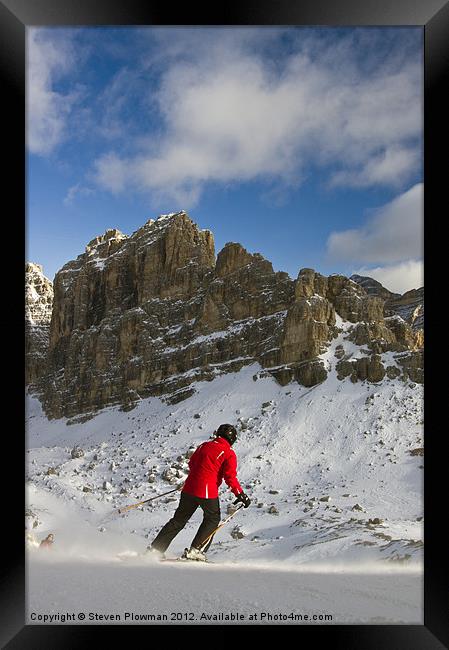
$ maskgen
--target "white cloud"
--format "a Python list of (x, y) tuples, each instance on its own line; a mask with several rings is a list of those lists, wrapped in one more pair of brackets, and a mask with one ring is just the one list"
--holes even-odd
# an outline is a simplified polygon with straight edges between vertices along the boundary
[(372, 277), (391, 291), (401, 293), (424, 285), (423, 265), (423, 183), (414, 186), (385, 205), (372, 212), (366, 223), (361, 228), (332, 233), (328, 239), (327, 246), (328, 257), (334, 261), (355, 262), (364, 264), (351, 272), (359, 275)]
[[(118, 71), (96, 99), (95, 109), (91, 111), (97, 117), (97, 121), (93, 125), (96, 135), (110, 140), (115, 139), (123, 139), (124, 134), (128, 140), (132, 133), (139, 129), (139, 121), (136, 117), (136, 110), (140, 110), (139, 103), (147, 87), (138, 70), (124, 66)], [(131, 105), (134, 110), (129, 110)]]
[(368, 187), (378, 185), (400, 186), (409, 176), (410, 170), (418, 168), (419, 162), (419, 153), (416, 148), (398, 147), (394, 146), (385, 149), (381, 154), (375, 155), (364, 164), (357, 170), (351, 170), (339, 171), (332, 175), (330, 182), (330, 186), (363, 187)]
[(74, 52), (69, 38), (57, 39), (49, 35), (47, 31), (34, 28), (27, 28), (27, 145), (30, 152), (39, 155), (47, 155), (52, 152), (65, 136), (67, 121), (73, 105), (79, 96), (79, 89), (75, 89), (68, 93), (63, 93), (55, 91), (55, 83), (72, 70), (75, 60)]
[(408, 260), (398, 264), (372, 268), (362, 267), (352, 272), (362, 276), (371, 277), (380, 282), (384, 287), (393, 292), (402, 294), (409, 290), (419, 288), (424, 285), (424, 268), (422, 260)]
[(393, 56), (366, 75), (361, 65), (356, 63), (350, 40), (335, 49), (322, 43), (314, 50), (313, 39), (306, 39), (302, 48), (275, 62), (263, 55), (248, 31), (217, 30), (208, 32), (205, 39), (191, 31), (185, 42), (181, 33), (167, 43), (168, 61), (160, 54), (156, 63), (163, 70), (159, 86), (151, 101), (157, 103), (163, 128), (147, 148), (143, 139), (138, 154), (122, 156), (117, 151), (100, 157), (94, 165), (97, 184), (116, 193), (131, 187), (169, 197), (198, 199), (206, 182), (226, 183), (261, 179), (294, 185), (300, 184), (305, 169), (315, 165), (331, 170), (330, 185), (395, 186), (405, 183), (420, 167), (419, 141), (422, 125), (421, 62)]
[(348, 262), (371, 263), (385, 263), (389, 264), (422, 257), (423, 253), (423, 184), (419, 183), (384, 206), (376, 210), (361, 228), (332, 233), (329, 237), (327, 243), (327, 251), (330, 259)]
[(63, 201), (64, 205), (68, 206), (72, 205), (74, 201), (77, 196), (91, 196), (94, 192), (93, 190), (87, 187), (81, 185), (81, 183), (77, 183), (76, 185), (70, 187), (68, 191), (66, 196)]
[(95, 169), (94, 176), (98, 184), (105, 189), (109, 190), (114, 194), (122, 191), (128, 181), (130, 170), (126, 163), (120, 159), (117, 155), (112, 152), (110, 152), (97, 159), (94, 164)]

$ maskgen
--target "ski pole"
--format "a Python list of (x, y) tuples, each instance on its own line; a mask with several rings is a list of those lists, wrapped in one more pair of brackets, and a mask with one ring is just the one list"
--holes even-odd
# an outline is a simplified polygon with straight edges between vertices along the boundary
[(208, 537), (202, 542), (198, 550), (201, 550), (214, 535), (220, 529), (243, 507), (244, 507), (244, 504), (241, 504), (241, 505), (237, 507), (235, 511), (227, 517), (224, 521), (220, 523), (216, 529), (212, 531)]
[(146, 500), (118, 509), (118, 513), (122, 513), (128, 510), (138, 507), (138, 506), (149, 502), (158, 498), (172, 493), (179, 490), (179, 487), (175, 488), (175, 489), (162, 494), (160, 494)]

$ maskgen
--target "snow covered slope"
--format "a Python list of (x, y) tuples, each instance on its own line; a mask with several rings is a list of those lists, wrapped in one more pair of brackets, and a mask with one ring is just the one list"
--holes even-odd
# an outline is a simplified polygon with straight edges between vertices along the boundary
[[(182, 482), (187, 470), (186, 452), (208, 438), (222, 422), (238, 423), (241, 433), (235, 447), (239, 462), (239, 480), (253, 502), (217, 534), (209, 555), (212, 560), (251, 563), (270, 562), (312, 566), (350, 567), (387, 564), (421, 566), (423, 541), (422, 389), (420, 385), (385, 378), (380, 384), (336, 379), (334, 351), (339, 344), (356, 359), (361, 350), (343, 338), (345, 327), (322, 357), (330, 372), (327, 381), (310, 389), (294, 383), (281, 387), (256, 364), (196, 385), (195, 395), (173, 406), (157, 398), (144, 399), (130, 412), (108, 407), (86, 422), (69, 424), (67, 419), (47, 421), (37, 399), (29, 396), (27, 416), (28, 460), (27, 467), (28, 525), (39, 540), (49, 532), (55, 533), (54, 552), (67, 558), (94, 557), (113, 560), (122, 554), (141, 553), (175, 510), (179, 494), (173, 494), (119, 516), (117, 508), (167, 491)], [(190, 543), (202, 517), (199, 511), (168, 549), (176, 556)], [(221, 500), (223, 515), (234, 497), (223, 484)], [(70, 452), (74, 446), (81, 446), (85, 455), (73, 459)], [(388, 365), (395, 364), (391, 352)]]
[[(170, 617), (172, 611), (195, 616), (188, 621), (168, 619), (172, 623), (210, 624), (218, 621), (213, 616), (238, 612), (246, 617), (236, 622), (294, 624), (305, 620), (288, 616), (332, 614), (333, 620), (309, 619), (309, 623), (422, 623), (423, 474), (422, 469), (423, 426), (423, 386), (386, 378), (377, 384), (336, 379), (335, 350), (339, 344), (354, 360), (363, 352), (344, 337), (350, 324), (339, 320), (341, 331), (322, 358), (329, 372), (327, 380), (309, 389), (294, 383), (282, 387), (257, 364), (195, 385), (195, 395), (173, 406), (156, 397), (141, 401), (131, 412), (108, 407), (87, 421), (83, 417), (48, 421), (37, 398), (27, 397), (27, 522), (29, 541), (27, 582), (28, 622), (60, 623), (56, 615), (65, 612), (120, 613), (120, 619), (85, 619), (74, 623), (159, 623), (167, 620), (145, 618), (149, 613)], [(241, 433), (235, 447), (239, 462), (238, 478), (253, 502), (217, 534), (208, 556), (216, 565), (158, 564), (142, 553), (161, 527), (174, 514), (179, 496), (177, 492), (120, 515), (117, 508), (171, 490), (184, 481), (189, 453), (223, 422), (235, 423)], [(175, 557), (191, 542), (202, 517), (198, 511), (168, 550)], [(52, 550), (41, 550), (31, 543), (43, 539), (50, 531), (56, 536)], [(221, 495), (223, 516), (234, 498), (223, 484)], [(279, 616), (276, 620), (260, 620), (261, 612)], [(382, 360), (394, 366), (393, 353), (386, 353)], [(137, 618), (123, 620), (127, 611)]]
[(399, 571), (390, 566), (388, 570), (365, 572), (340, 572), (324, 566), (321, 572), (307, 570), (301, 565), (264, 563), (245, 565), (230, 562), (206, 565), (202, 563), (158, 563), (131, 558), (127, 561), (63, 561), (41, 554), (38, 560), (30, 562), (28, 574), (29, 587), (28, 592), (27, 622), (51, 624), (181, 624), (186, 625), (221, 624), (268, 624), (272, 625), (325, 624), (423, 624), (423, 578), (411, 568)]

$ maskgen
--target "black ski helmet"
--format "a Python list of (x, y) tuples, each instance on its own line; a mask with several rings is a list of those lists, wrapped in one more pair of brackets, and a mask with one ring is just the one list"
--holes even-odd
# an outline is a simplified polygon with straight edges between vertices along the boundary
[(230, 445), (234, 444), (237, 438), (237, 432), (234, 426), (230, 424), (223, 424), (218, 427), (216, 433), (216, 437), (223, 437), (228, 441)]

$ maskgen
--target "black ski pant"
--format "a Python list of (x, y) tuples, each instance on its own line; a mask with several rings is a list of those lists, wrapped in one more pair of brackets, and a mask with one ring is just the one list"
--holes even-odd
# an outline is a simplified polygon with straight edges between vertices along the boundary
[[(172, 519), (167, 522), (158, 534), (150, 546), (164, 553), (176, 535), (183, 529), (199, 506), (203, 511), (203, 520), (191, 544), (194, 548), (200, 548), (202, 544), (212, 532), (219, 524), (220, 520), (220, 507), (218, 497), (210, 499), (197, 497), (181, 491), (180, 503)], [(203, 551), (208, 551), (212, 538), (207, 545)]]

